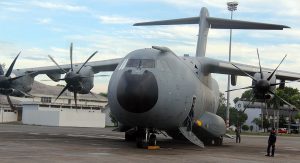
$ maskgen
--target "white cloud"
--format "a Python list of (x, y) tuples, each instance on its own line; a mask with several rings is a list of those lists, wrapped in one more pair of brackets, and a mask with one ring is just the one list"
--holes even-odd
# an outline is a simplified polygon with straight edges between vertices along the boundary
[(47, 25), (51, 23), (52, 21), (52, 19), (50, 18), (40, 18), (42, 19), (37, 19), (38, 24), (43, 24)]
[(34, 1), (31, 3), (35, 6), (37, 6), (43, 8), (57, 10), (62, 10), (75, 12), (82, 11), (88, 11), (87, 7), (83, 6), (67, 4), (63, 3), (59, 3), (45, 2), (38, 1)]
[[(152, 27), (133, 27), (129, 29), (117, 29), (113, 32), (106, 31), (104, 27), (102, 32), (89, 31), (76, 34), (72, 33), (62, 37), (62, 40), (74, 41), (74, 62), (83, 61), (96, 50), (100, 52), (91, 60), (102, 60), (123, 57), (131, 51), (141, 48), (150, 47), (153, 45), (167, 46), (179, 55), (187, 53), (194, 55), (197, 41), (198, 25), (192, 25), (190, 26), (174, 26)], [(300, 36), (300, 29), (296, 27), (295, 29), (280, 31), (275, 34), (271, 31), (242, 33), (244, 42), (248, 37), (259, 39), (254, 46), (249, 40), (249, 43), (243, 43), (238, 40), (233, 43), (232, 52), (232, 56), (234, 61), (253, 65), (257, 65), (256, 48), (259, 48), (263, 67), (275, 68), (285, 53), (289, 54), (286, 60), (279, 69), (298, 72), (300, 60), (299, 53), (300, 46), (299, 42), (291, 43), (272, 43), (272, 45), (264, 45), (263, 39), (276, 40), (280, 39), (299, 40)], [(55, 47), (50, 46), (45, 48), (34, 47), (23, 47), (25, 45), (18, 45), (7, 43), (0, 43), (1, 55), (1, 61), (9, 64), (22, 47), (23, 51), (20, 57), (21, 62), (17, 62), (16, 67), (22, 68), (27, 67), (33, 67), (49, 65), (54, 65), (46, 56), (50, 54), (61, 64), (69, 64), (69, 51), (68, 42), (65, 46)], [(280, 20), (287, 22), (297, 21), (296, 17), (300, 16), (300, 8), (299, 1), (268, 0), (264, 1), (259, 0), (245, 1), (239, 0), (238, 12), (242, 15), (248, 13), (249, 18), (256, 19), (250, 16), (261, 16), (261, 19), (265, 19), (265, 14), (272, 14), (279, 18), (269, 17), (267, 21), (274, 19)], [(181, 10), (190, 11), (194, 9), (199, 9), (205, 6), (209, 8), (212, 16), (216, 15), (215, 11), (221, 13), (226, 11), (229, 16), (226, 6), (226, 0), (187, 0), (183, 1), (165, 0), (152, 0), (152, 2), (170, 4), (177, 7)], [(223, 60), (227, 60), (228, 54), (228, 31), (220, 30), (210, 30), (206, 56)], [(38, 1), (32, 1), (33, 5), (44, 9), (69, 11), (80, 12), (85, 12), (89, 9), (84, 6), (73, 4)], [(145, 20), (124, 16), (127, 14), (121, 15), (101, 15), (100, 12), (93, 11), (92, 16), (104, 24), (131, 24)], [(227, 77), (224, 75), (215, 75), (222, 91), (226, 90), (227, 82)], [(251, 84), (251, 80), (243, 77), (239, 77), (237, 87), (247, 86)], [(95, 90), (105, 90), (108, 83), (101, 80), (97, 79)], [(42, 24), (49, 24), (53, 20), (49, 18), (43, 18), (36, 21)], [(232, 93), (232, 98), (239, 96), (242, 91)], [(50, 28), (61, 32), (62, 28)], [(33, 58), (37, 59), (33, 66)], [(3, 19), (7, 16), (0, 15)], [(238, 35), (240, 33), (236, 32), (234, 34)], [(198, 16), (198, 13), (193, 14)]]
[(115, 16), (117, 15), (113, 16), (103, 15), (98, 17), (100, 18), (99, 19), (101, 23), (106, 24), (132, 24), (134, 23), (144, 21), (140, 19), (126, 17), (120, 16)]

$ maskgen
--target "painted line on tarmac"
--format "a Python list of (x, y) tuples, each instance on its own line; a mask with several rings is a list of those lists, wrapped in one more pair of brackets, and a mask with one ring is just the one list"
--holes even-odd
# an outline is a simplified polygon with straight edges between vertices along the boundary
[(294, 147), (283, 147), (284, 150), (291, 151), (300, 151), (300, 150)]
[(95, 138), (107, 138), (120, 139), (124, 139), (124, 137), (113, 136), (101, 135), (96, 136), (86, 135), (78, 134), (80, 135), (71, 134), (67, 134), (67, 136), (74, 137), (80, 137)]
[(27, 134), (34, 135), (41, 135), (41, 133), (29, 133)]

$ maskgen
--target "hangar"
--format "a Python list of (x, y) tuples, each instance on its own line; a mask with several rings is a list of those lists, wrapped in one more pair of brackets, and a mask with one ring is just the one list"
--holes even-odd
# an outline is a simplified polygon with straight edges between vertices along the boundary
[(105, 127), (106, 121), (105, 123), (106, 115), (104, 109), (107, 104), (107, 99), (106, 97), (94, 94), (95, 95), (78, 95), (78, 107), (76, 108), (72, 93), (67, 91), (57, 100), (55, 101), (57, 96), (63, 87), (58, 85), (59, 86), (51, 86), (43, 84), (38, 82), (34, 82), (33, 87), (31, 93), (34, 97), (21, 98), (11, 97), (12, 101), (15, 107), (11, 109), (6, 100), (5, 96), (0, 96), (1, 119), (0, 122), (10, 122), (19, 120), (24, 124), (42, 125), (53, 126), (63, 126), (86, 127)]

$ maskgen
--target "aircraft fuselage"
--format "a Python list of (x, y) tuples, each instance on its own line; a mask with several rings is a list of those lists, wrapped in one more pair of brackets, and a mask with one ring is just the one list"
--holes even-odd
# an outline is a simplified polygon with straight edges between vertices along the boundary
[(195, 119), (200, 117), (206, 111), (215, 113), (217, 109), (219, 100), (219, 92), (217, 83), (210, 75), (204, 76), (201, 72), (201, 66), (195, 58), (189, 57), (180, 58), (170, 51), (164, 52), (154, 49), (141, 49), (130, 52), (118, 66), (112, 75), (109, 85), (108, 92), (108, 98), (110, 107), (112, 113), (119, 122), (126, 126), (162, 129), (173, 129), (182, 126), (190, 111), (193, 103), (193, 98), (196, 98), (194, 105), (194, 115)]

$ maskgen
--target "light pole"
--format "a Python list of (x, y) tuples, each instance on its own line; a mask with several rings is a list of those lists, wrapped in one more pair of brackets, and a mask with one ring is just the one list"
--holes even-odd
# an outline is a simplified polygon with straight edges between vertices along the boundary
[[(229, 127), (229, 113), (230, 103), (229, 105), (230, 97), (230, 92), (228, 90), (230, 90), (230, 75), (228, 75), (227, 91), (227, 102), (226, 119), (226, 127)], [(228, 2), (227, 5), (228, 9), (231, 13), (231, 21), (233, 16), (233, 11), (237, 10), (238, 2), (234, 1), (232, 2)], [(230, 34), (229, 51), (229, 62), (231, 62), (231, 47), (232, 33), (232, 29), (230, 29)]]

